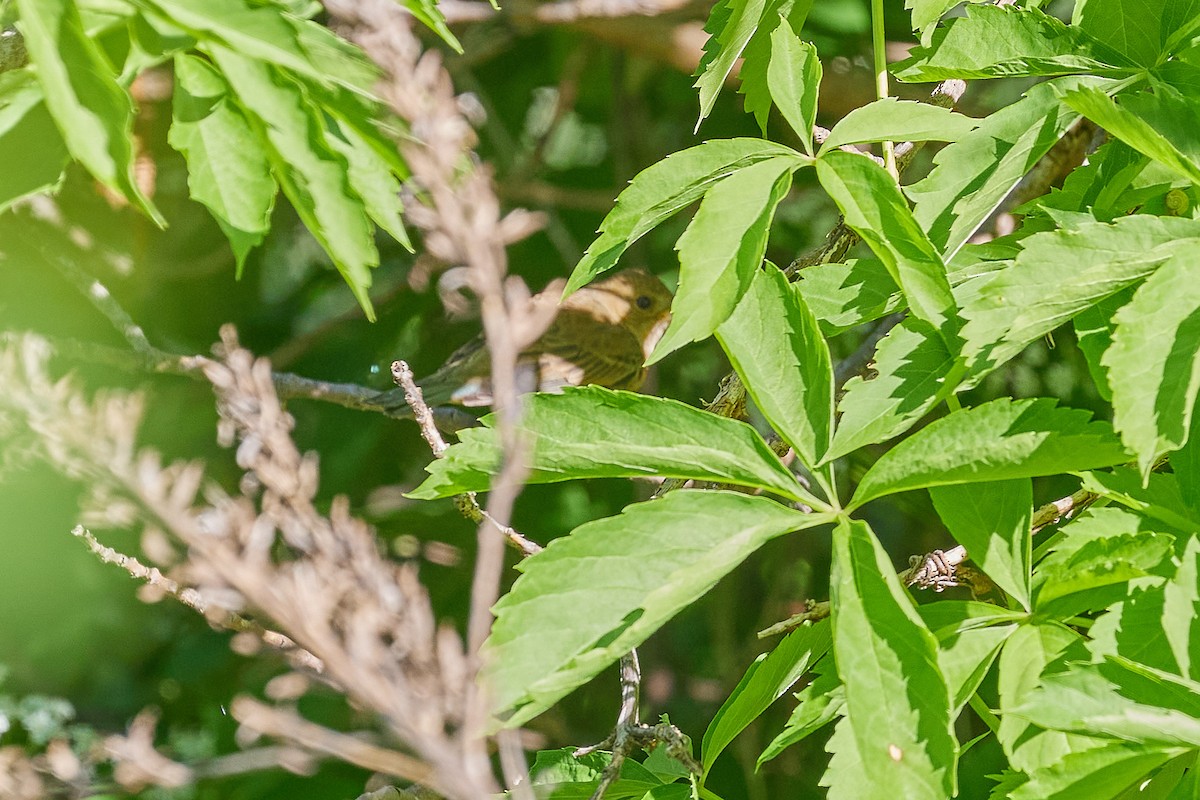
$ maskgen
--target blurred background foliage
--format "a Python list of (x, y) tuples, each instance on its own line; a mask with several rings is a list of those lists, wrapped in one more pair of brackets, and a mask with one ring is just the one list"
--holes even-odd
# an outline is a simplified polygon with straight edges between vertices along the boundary
[[(66, 249), (78, 266), (105, 285), (157, 347), (182, 354), (208, 351), (221, 324), (234, 322), (246, 347), (271, 358), (277, 368), (320, 379), (386, 387), (390, 360), (404, 356), (423, 375), (479, 330), (477, 319), (447, 317), (428, 264), (383, 236), (372, 295), (380, 320), (368, 323), (342, 279), (281, 198), (267, 243), (252, 254), (239, 281), (227, 242), (205, 209), (188, 199), (184, 161), (165, 144), (170, 115), (170, 75), (150, 73), (135, 84), (142, 165), (170, 226), (162, 231), (134, 210), (113, 203), (75, 166), (56, 200), (77, 241), (37, 243)], [(666, 15), (537, 27), (515, 4), (494, 19), (458, 29), (466, 55), (445, 52), (446, 64), (480, 129), (480, 156), (492, 166), (502, 201), (545, 213), (544, 229), (509, 249), (510, 268), (535, 290), (572, 269), (617, 193), (634, 174), (670, 153), (711, 138), (760, 135), (737, 93), (727, 91), (696, 135), (696, 96), (685, 64), (698, 60), (707, 3), (695, 3)], [(235, 749), (227, 704), (238, 691), (259, 692), (281, 667), (269, 659), (241, 657), (196, 614), (170, 601), (149, 605), (137, 601), (138, 586), (120, 570), (100, 563), (71, 535), (81, 488), (42, 466), (0, 461), (0, 665), (0, 744), (21, 743), (76, 724), (75, 737), (121, 729), (145, 706), (161, 709), (160, 734), (169, 753), (188, 761)], [(827, 597), (829, 537), (821, 532), (775, 539), (642, 647), (644, 719), (664, 713), (696, 739), (756, 654), (769, 647), (754, 632), (800, 609), (806, 599)], [(415, 503), (401, 496), (419, 480), (430, 453), (413, 424), (308, 401), (293, 401), (297, 441), (321, 455), (323, 496), (347, 495), (398, 559), (416, 560), (442, 618), (462, 624), (467, 606), (474, 530), (447, 502)], [(0, 328), (124, 347), (111, 326), (62, 273), (22, 259), (20, 241), (60, 235), (18, 213), (0, 223)], [(206, 385), (186, 378), (119, 371), (109, 365), (61, 361), (91, 389), (138, 388), (148, 397), (142, 440), (171, 458), (204, 459), (211, 477), (232, 485), (238, 476), (229, 453), (216, 446), (214, 401)], [(783, 700), (734, 744), (709, 784), (729, 798), (814, 797), (825, 757), (820, 735), (792, 748), (754, 774), (753, 760), (786, 719), (791, 705)], [(802, 34), (817, 44), (827, 75), (818, 122), (827, 125), (871, 97), (867, 0), (821, 0)], [(518, 501), (513, 525), (542, 544), (650, 493), (650, 485), (612, 480), (529, 487)], [(1073, 340), (1059, 338), (1036, 345), (974, 392), (972, 404), (996, 396), (1056, 395), (1068, 406), (1102, 409)], [(172, 796), (204, 798), (355, 797), (366, 779), (360, 770), (328, 763), (311, 777), (276, 771), (202, 782)], [(618, 700), (615, 669), (531, 724), (548, 748), (602, 740), (614, 721)], [(818, 243), (836, 220), (836, 212), (805, 172), (778, 214), (767, 256), (781, 265)], [(907, 557), (950, 543), (922, 492), (872, 506), (871, 523), (901, 566)], [(712, 396), (729, 367), (714, 341), (690, 346), (657, 366), (647, 390), (695, 405)], [(647, 266), (672, 283), (677, 268), (672, 248), (688, 219), (683, 214), (637, 242), (624, 263)], [(962, 111), (979, 117), (1014, 100), (1026, 86), (995, 80), (968, 92)], [(979, 796), (999, 757), (983, 746), (963, 756), (962, 797)], [(304, 714), (330, 723), (352, 721), (353, 711), (318, 693), (304, 699)], [(890, 3), (889, 30), (899, 49), (912, 41), (902, 4)], [(1071, 487), (1048, 480), (1036, 486), (1038, 503), (1068, 493)], [(833, 342), (835, 358), (856, 348), (861, 332), (851, 331)], [(115, 534), (105, 541), (124, 552), (138, 552), (138, 542)], [(877, 453), (859, 453), (843, 469), (859, 473)], [(923, 175), (932, 153), (926, 150), (907, 180)], [(786, 126), (773, 119), (768, 134), (787, 141)], [(920, 97), (923, 87), (900, 87), (901, 96)]]

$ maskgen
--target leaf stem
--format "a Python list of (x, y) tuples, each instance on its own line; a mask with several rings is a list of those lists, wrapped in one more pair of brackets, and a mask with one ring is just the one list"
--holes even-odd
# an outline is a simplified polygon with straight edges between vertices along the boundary
[(970, 706), (980, 718), (994, 734), (998, 734), (1000, 722), (998, 718), (976, 692), (970, 698), (968, 702)]
[[(872, 34), (873, 56), (877, 99), (884, 99), (890, 94), (887, 70), (886, 47), (884, 23), (883, 0), (871, 0)], [(898, 170), (896, 164), (894, 142), (885, 140), (882, 144), (885, 168), (893, 178), (898, 180)]]

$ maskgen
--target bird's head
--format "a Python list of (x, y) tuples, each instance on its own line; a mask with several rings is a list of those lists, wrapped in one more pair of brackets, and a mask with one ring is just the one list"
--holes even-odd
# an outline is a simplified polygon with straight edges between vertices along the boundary
[(586, 310), (597, 318), (623, 327), (631, 332), (642, 344), (647, 357), (661, 337), (670, 321), (670, 311), (673, 295), (658, 277), (640, 267), (621, 271), (580, 289), (565, 300), (563, 306)]

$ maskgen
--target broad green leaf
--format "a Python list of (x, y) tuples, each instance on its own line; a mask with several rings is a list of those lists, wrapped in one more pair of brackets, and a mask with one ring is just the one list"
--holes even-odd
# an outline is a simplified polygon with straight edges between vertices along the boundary
[(716, 183), (750, 165), (779, 156), (798, 155), (791, 148), (758, 139), (736, 138), (711, 141), (671, 155), (639, 173), (617, 199), (614, 207), (600, 224), (600, 235), (590, 246), (570, 277), (564, 294), (568, 294), (589, 283), (598, 275), (613, 267), (628, 247), (667, 218), (699, 199)]
[(186, 157), (190, 196), (207, 207), (230, 239), (240, 272), (247, 253), (264, 239), (270, 225), (270, 215), (278, 187), (272, 175), (269, 160), (263, 144), (240, 109), (229, 96), (229, 88), (222, 77), (205, 60), (182, 53), (175, 58), (175, 92), (172, 105), (173, 120), (168, 139), (171, 145)]
[(1157, 768), (1178, 755), (1180, 751), (1125, 742), (1111, 742), (1092, 749), (1065, 754), (1061, 760), (1033, 771), (1026, 782), (1011, 793), (1011, 800), (1109, 800), (1123, 795), (1125, 791), (1140, 783)]
[(1162, 629), (1176, 663), (1176, 669), (1181, 676), (1200, 681), (1200, 537), (1192, 536), (1186, 543), (1180, 556), (1180, 564), (1176, 573), (1163, 587)]
[(1116, 324), (1114, 318), (1115, 313), (1133, 297), (1135, 287), (1130, 286), (1085, 309), (1076, 316), (1073, 321), (1078, 346), (1085, 357), (1090, 375), (1100, 396), (1111, 403), (1112, 393), (1108, 379), (1107, 372), (1102, 365), (1102, 359), (1112, 343), (1112, 337)]
[[(1063, 102), (1139, 152), (1169, 167), (1200, 186), (1200, 165), (1179, 149), (1167, 133), (1178, 133), (1176, 129), (1185, 124), (1182, 120), (1168, 127), (1166, 121), (1174, 114), (1164, 114), (1159, 106), (1167, 101), (1162, 98), (1148, 97), (1144, 98), (1128, 97), (1120, 106), (1099, 89), (1083, 87), (1064, 93)], [(1188, 114), (1194, 117), (1200, 108), (1200, 104), (1180, 100), (1172, 105), (1172, 112)], [(1147, 118), (1153, 113), (1153, 120), (1168, 128), (1167, 132), (1158, 130)], [(1194, 129), (1190, 134), (1193, 145), (1196, 137)]]
[(829, 447), (833, 421), (833, 376), (829, 350), (814, 317), (805, 305), (801, 295), (779, 269), (770, 266), (756, 272), (750, 287), (730, 316), (717, 331), (718, 338), (757, 406), (776, 431), (793, 447), (805, 465), (813, 467)]
[(918, 606), (918, 612), (938, 641), (938, 663), (951, 697), (951, 718), (956, 717), (963, 707), (977, 690), (997, 656), (1002, 645), (1016, 630), (1022, 615), (988, 603), (973, 601), (940, 601)]
[(812, 133), (816, 115), (818, 92), (822, 76), (822, 68), (814, 45), (802, 41), (788, 20), (783, 18), (770, 36), (770, 59), (767, 69), (767, 85), (774, 104), (799, 138), (807, 154), (812, 154)]
[(935, 141), (954, 142), (965, 136), (979, 125), (977, 120), (931, 104), (888, 97), (880, 99), (852, 110), (836, 123), (819, 151), (822, 156), (831, 150), (848, 144), (887, 141)]
[(755, 273), (762, 264), (770, 227), (776, 208), (791, 186), (791, 173), (803, 163), (798, 156), (780, 156), (745, 167), (709, 189), (691, 223), (676, 244), (680, 263), (679, 287), (672, 305), (672, 322), (646, 362), (652, 363), (686, 344), (707, 338), (727, 319), (749, 286)]
[(968, 5), (965, 16), (951, 20), (934, 32), (930, 47), (915, 47), (910, 57), (893, 65), (892, 71), (901, 81), (928, 82), (955, 78), (972, 79), (1024, 76), (1054, 76), (1091, 73), (1118, 73), (1131, 70), (1131, 63), (1085, 33), (1035, 9), (1020, 9), (1014, 6)]
[(1200, 518), (1200, 436), (1190, 437), (1187, 442), (1178, 450), (1171, 454), (1170, 461), (1173, 473), (1177, 481), (1177, 487), (1180, 494), (1180, 502), (1196, 512)]
[(1173, 536), (1155, 531), (1155, 524), (1142, 516), (1123, 509), (1107, 507), (1092, 509), (1065, 527), (1050, 552), (1037, 566), (1033, 585), (1035, 606), (1046, 615), (1063, 617), (1089, 609), (1107, 606), (1126, 593), (1124, 585), (1132, 579), (1148, 575), (1172, 552)]
[(937, 512), (956, 540), (965, 547), (972, 560), (999, 586), (1011, 595), (1027, 610), (1031, 609), (1030, 596), (1032, 485), (1028, 478), (931, 488), (930, 493)]
[(831, 658), (826, 658), (816, 666), (817, 675), (809, 685), (795, 695), (799, 702), (782, 731), (764, 750), (757, 760), (756, 768), (761, 768), (762, 764), (774, 758), (785, 749), (809, 736), (843, 714), (845, 698), (844, 689), (833, 666)]
[(1082, 474), (1083, 488), (1134, 510), (1143, 515), (1160, 523), (1158, 529), (1188, 535), (1200, 527), (1200, 512), (1184, 502), (1174, 474), (1152, 473), (1145, 483), (1137, 469), (1123, 466), (1107, 472), (1087, 472)]
[(906, 193), (914, 202), (913, 215), (948, 262), (967, 242), (1017, 184), (1078, 118), (1074, 111), (1062, 107), (1054, 86), (1080, 86), (1084, 79), (1069, 78), (1037, 85), (1027, 91), (1023, 98), (979, 121), (979, 127), (958, 141), (942, 148), (934, 158), (935, 167), (924, 179), (906, 188)]
[(1112, 390), (1114, 425), (1126, 446), (1136, 454), (1143, 476), (1147, 475), (1160, 455), (1178, 449), (1189, 439), (1196, 396), (1200, 388), (1200, 282), (1195, 279), (1200, 263), (1200, 248), (1181, 248), (1151, 275), (1135, 293), (1132, 300), (1117, 312), (1113, 342), (1102, 359)]
[(14, 202), (29, 195), (49, 189), (57, 185), (69, 160), (68, 150), (46, 106), (42, 90), (35, 82), (31, 70), (18, 70), (0, 74), (0, 153), (20, 154), (20, 158), (10, 158), (0, 174), (0, 212), (7, 210)]
[(955, 365), (955, 359), (947, 349), (943, 340), (928, 324), (918, 320), (907, 319), (893, 328), (880, 342), (873, 360), (876, 376), (868, 379), (856, 376), (847, 381), (844, 394), (839, 403), (840, 417), (831, 448), (824, 458), (825, 462), (833, 461), (866, 445), (884, 441), (906, 431), (954, 389), (955, 381), (949, 380)]
[[(521, 425), (533, 438), (528, 456), (531, 471), (527, 482), (544, 483), (580, 478), (654, 476), (674, 477), (760, 487), (794, 499), (805, 499), (807, 493), (749, 424), (715, 415), (673, 400), (591, 386), (567, 389), (561, 394), (528, 395)], [(489, 489), (491, 476), (499, 467), (501, 453), (492, 414), (482, 419), (482, 427), (463, 429), (460, 441), (427, 467), (431, 477), (409, 495), (421, 500)]]
[(796, 286), (808, 307), (821, 323), (822, 330), (829, 337), (864, 323), (878, 319), (903, 307), (903, 299), (896, 284), (882, 263), (876, 259), (868, 258), (818, 264), (799, 271)]
[(958, 747), (951, 728), (950, 700), (937, 663), (937, 642), (921, 620), (908, 593), (900, 583), (890, 559), (866, 523), (847, 519), (835, 529), (832, 573), (830, 581), (834, 650), (839, 674), (845, 687), (847, 716), (866, 777), (875, 790), (868, 796), (894, 796), (908, 798), (944, 798), (955, 794), (955, 764)]
[(1064, 626), (1053, 624), (1026, 624), (1018, 627), (1002, 647), (998, 667), (998, 687), (1000, 706), (1000, 725), (996, 735), (1014, 769), (1030, 772), (1059, 762), (1065, 755), (1098, 746), (1093, 738), (1055, 731), (1039, 731), (1025, 719), (1011, 712), (1023, 703), (1030, 692), (1040, 685), (1042, 671), (1071, 647), (1077, 647), (1082, 640), (1079, 635)]
[(827, 800), (858, 800), (879, 795), (880, 789), (865, 768), (851, 722), (844, 715), (835, 725), (833, 733), (825, 745), (826, 752), (832, 755), (818, 785), (828, 787)]
[(1182, 25), (1198, 13), (1194, 0), (1157, 0), (1150, 2), (1143, 0), (1088, 0), (1076, 7), (1072, 23), (1074, 27), (1134, 63), (1144, 67), (1153, 67), (1160, 59), (1166, 40)]
[(850, 507), (855, 508), (884, 495), (925, 487), (1031, 477), (1110, 466), (1130, 459), (1106, 422), (1091, 421), (1089, 412), (1057, 407), (1054, 400), (1047, 398), (1014, 401), (1001, 398), (974, 408), (957, 411), (927, 426), (883, 455), (861, 479)]
[(822, 185), (842, 211), (846, 224), (858, 233), (882, 262), (903, 292), (912, 313), (928, 322), (944, 336), (952, 335), (957, 325), (955, 301), (951, 293), (944, 265), (937, 251), (912, 215), (900, 190), (887, 172), (865, 156), (834, 150), (823, 155), (817, 162), (817, 172)]
[(1121, 656), (1149, 666), (1179, 673), (1179, 668), (1163, 630), (1164, 612), (1164, 588), (1166, 581), (1158, 576), (1130, 579), (1124, 599), (1112, 604), (1090, 627), (1087, 648), (1094, 661), (1102, 660), (1106, 656)]
[(1200, 232), (1200, 220), (1132, 215), (1110, 224), (1097, 222), (1083, 225), (1075, 230), (1038, 233), (1026, 238), (1013, 266), (984, 285), (976, 299), (963, 305), (962, 315), (966, 322), (961, 332), (973, 382), (1021, 352), (1031, 342), (1042, 337), (1087, 308), (1150, 274), (1179, 250), (1195, 246)]
[(518, 565), (522, 575), (494, 608), (496, 620), (484, 651), (484, 675), (495, 711), (507, 727), (523, 724), (636, 646), (678, 612), (709, 590), (717, 581), (768, 540), (791, 531), (812, 527), (829, 521), (828, 517), (795, 511), (767, 499), (730, 492), (680, 490), (661, 499), (629, 506), (621, 515), (587, 523)]
[(1097, 664), (1072, 664), (1069, 671), (1043, 676), (1040, 682), (1012, 712), (1044, 728), (1123, 739), (1128, 741), (1166, 746), (1200, 747), (1200, 684), (1127, 661), (1116, 657)]
[(753, 663), (729, 697), (716, 713), (705, 732), (701, 748), (703, 772), (707, 775), (716, 759), (738, 734), (754, 721), (820, 659), (826, 654), (831, 646), (831, 629), (827, 619), (808, 625), (790, 633), (771, 652), (760, 655)]
[(921, 33), (921, 44), (928, 48), (936, 25), (943, 15), (959, 4), (960, 0), (906, 0), (905, 8), (911, 10), (912, 31)]
[(58, 128), (69, 152), (99, 181), (135, 204), (161, 226), (166, 222), (133, 180), (133, 104), (128, 92), (117, 83), (115, 71), (95, 41), (84, 32), (76, 4), (70, 0), (17, 0), (19, 27), (44, 96), (45, 105)]
[[(321, 83), (335, 83), (367, 94), (378, 77), (378, 71), (359, 50), (321, 25), (248, 0), (134, 0), (141, 8), (154, 10), (195, 37), (198, 41), (233, 51), (245, 59), (272, 64)], [(225, 78), (236, 85), (238, 75), (227, 72)]]
[(270, 157), (277, 178), (300, 218), (330, 256), (370, 319), (375, 318), (368, 293), (371, 282), (370, 269), (378, 264), (378, 255), (363, 200), (349, 184), (349, 163), (330, 143), (321, 113), (309, 105), (300, 87), (290, 79), (266, 65), (220, 46), (210, 45), (208, 51), (232, 87), (244, 112), (251, 116), (257, 128), (270, 144)]

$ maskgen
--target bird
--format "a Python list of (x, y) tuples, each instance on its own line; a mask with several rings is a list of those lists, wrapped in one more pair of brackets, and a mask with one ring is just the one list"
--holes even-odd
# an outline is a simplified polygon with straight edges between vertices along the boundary
[[(560, 392), (563, 387), (596, 384), (609, 388), (635, 391), (643, 385), (647, 372), (644, 363), (664, 333), (670, 321), (670, 307), (673, 296), (660, 279), (643, 268), (625, 269), (584, 287), (562, 300), (546, 331), (518, 356), (517, 384), (520, 391)], [(492, 405), (491, 355), (482, 334), (456, 350), (438, 370), (418, 382), (426, 403), (431, 406), (458, 405), (470, 408)], [(376, 402), (388, 412), (403, 414), (406, 406), (402, 389), (392, 389), (379, 395)], [(563, 288), (558, 280), (533, 299), (534, 303), (549, 300)]]

